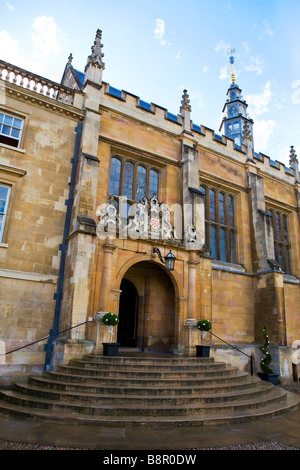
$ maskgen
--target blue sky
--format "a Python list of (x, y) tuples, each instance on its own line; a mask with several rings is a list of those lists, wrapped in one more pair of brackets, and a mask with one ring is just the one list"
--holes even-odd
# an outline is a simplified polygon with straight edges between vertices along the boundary
[(247, 100), (249, 115), (254, 121), (254, 149), (288, 165), (290, 144), (294, 146), (300, 157), (300, 0), (188, 0), (184, 2), (176, 0), (115, 0), (110, 2), (99, 0), (72, 1), (66, 0), (46, 2), (31, 0), (0, 0), (0, 58), (55, 81), (60, 82), (68, 56), (72, 51), (74, 67), (83, 71), (98, 28), (102, 30), (103, 36), (105, 69), (103, 79), (114, 87), (131, 92), (146, 101), (158, 104), (174, 114), (178, 113), (184, 87), (189, 91), (192, 109), (192, 119), (195, 124), (201, 124), (218, 132), (222, 117), (222, 111), (230, 81), (229, 50), (235, 49), (235, 66), (236, 82), (243, 91), (243, 97)]

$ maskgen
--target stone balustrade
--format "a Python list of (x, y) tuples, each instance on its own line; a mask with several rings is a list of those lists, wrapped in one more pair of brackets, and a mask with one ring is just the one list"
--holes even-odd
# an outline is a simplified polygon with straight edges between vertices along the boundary
[(0, 60), (0, 79), (14, 84), (23, 88), (43, 95), (51, 99), (56, 100), (69, 105), (73, 105), (74, 99), (74, 90), (35, 74), (15, 66), (4, 61)]

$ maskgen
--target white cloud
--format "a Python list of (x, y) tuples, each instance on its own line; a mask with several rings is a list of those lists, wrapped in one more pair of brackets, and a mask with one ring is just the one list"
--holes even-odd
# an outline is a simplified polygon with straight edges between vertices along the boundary
[(178, 61), (181, 57), (181, 49), (177, 52), (176, 58)]
[(6, 6), (9, 10), (13, 10), (11, 11), (15, 10), (15, 8), (13, 4), (9, 1), (7, 0), (3, 0), (3, 4), (4, 2)]
[(35, 57), (45, 59), (49, 58), (53, 55), (57, 56), (60, 51), (60, 40), (61, 30), (57, 26), (52, 16), (41, 16), (34, 19), (33, 25), (32, 25), (35, 31), (31, 36), (33, 41), (34, 53)]
[(25, 69), (28, 70), (41, 72), (41, 64), (36, 61), (29, 58), (26, 55), (20, 48), (19, 42), (15, 39), (6, 31), (2, 30), (0, 33), (0, 55), (1, 59)]
[(271, 138), (272, 137), (277, 126), (277, 124), (274, 120), (270, 119), (271, 120), (267, 120), (255, 121), (254, 132), (254, 144), (256, 149), (263, 152), (266, 148)]
[(260, 26), (260, 32), (259, 39), (261, 40), (267, 38), (267, 37), (272, 38), (274, 37), (274, 32), (271, 28), (270, 24), (268, 20), (263, 20)]
[(227, 72), (227, 67), (225, 66), (221, 67), (220, 70), (219, 79), (224, 80), (228, 78), (229, 78), (229, 76)]
[(215, 49), (214, 47), (215, 52), (221, 52), (219, 51), (225, 52), (229, 52), (231, 48), (230, 49), (230, 44), (224, 42), (226, 41), (222, 40), (216, 44)]
[(255, 72), (259, 75), (261, 75), (263, 72), (263, 62), (260, 56), (258, 55), (255, 57), (251, 57), (249, 62), (248, 65), (245, 66), (245, 70), (248, 72)]
[(272, 95), (271, 87), (271, 83), (269, 80), (265, 85), (265, 86), (263, 90), (260, 94), (246, 95), (246, 100), (248, 103), (252, 114), (259, 115), (269, 111), (268, 104), (270, 103)]
[(204, 73), (208, 73), (209, 71), (208, 65), (207, 67), (206, 65), (202, 67), (204, 68), (202, 70)]
[(167, 45), (170, 46), (171, 44), (171, 43), (166, 41), (165, 36), (165, 22), (163, 19), (157, 18), (156, 21), (156, 27), (154, 31), (154, 38), (159, 40), (162, 47), (163, 46)]

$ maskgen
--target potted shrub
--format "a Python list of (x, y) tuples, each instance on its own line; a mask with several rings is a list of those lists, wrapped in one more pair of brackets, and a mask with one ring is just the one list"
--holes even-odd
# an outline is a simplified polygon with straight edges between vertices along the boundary
[(103, 316), (102, 321), (104, 324), (108, 326), (108, 329), (111, 341), (107, 343), (103, 343), (103, 355), (106, 356), (117, 356), (120, 344), (113, 341), (114, 330), (114, 326), (118, 325), (119, 320), (117, 315), (111, 312), (108, 312)]
[[(201, 320), (197, 323), (197, 327), (201, 332), (201, 336), (203, 340), (207, 333), (212, 328), (211, 321), (203, 319), (205, 320)], [(202, 344), (196, 346), (196, 353), (197, 357), (209, 357), (210, 353), (210, 345), (202, 345)]]
[(262, 372), (263, 373), (258, 373), (258, 376), (263, 380), (270, 382), (275, 385), (278, 385), (278, 378), (279, 374), (274, 373), (273, 368), (269, 367), (272, 361), (272, 357), (269, 351), (270, 345), (269, 337), (268, 337), (266, 324), (263, 328), (263, 333), (265, 340), (264, 345), (261, 349), (265, 355), (265, 357), (260, 361), (260, 365)]

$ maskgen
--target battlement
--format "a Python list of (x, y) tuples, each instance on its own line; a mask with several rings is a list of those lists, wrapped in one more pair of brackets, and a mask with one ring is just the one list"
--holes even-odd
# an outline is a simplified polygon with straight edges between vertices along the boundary
[[(150, 103), (142, 99), (138, 96), (127, 91), (116, 88), (105, 82), (102, 82), (103, 86), (102, 90), (103, 96), (102, 104), (123, 113), (127, 115), (132, 114), (132, 116), (156, 127), (160, 127), (165, 131), (173, 133), (177, 135), (182, 132), (184, 125), (184, 119), (182, 115), (172, 113), (165, 108), (152, 102)], [(0, 60), (0, 80), (14, 84), (26, 90), (43, 95), (55, 101), (75, 107), (82, 108), (84, 91), (79, 91), (57, 83), (8, 63), (4, 61)], [(240, 146), (236, 145), (232, 139), (223, 135), (218, 134), (213, 130), (205, 126), (196, 124), (191, 120), (189, 130), (200, 144), (203, 139), (207, 143), (211, 143), (214, 149), (218, 151), (218, 146), (220, 146), (219, 151), (240, 161), (244, 161), (244, 158), (247, 153), (247, 147), (244, 145)], [(292, 183), (295, 176), (295, 170), (278, 161), (273, 160), (268, 156), (261, 153), (254, 152), (254, 161), (261, 170)]]
[[(122, 102), (126, 105), (126, 115), (131, 108), (134, 112), (133, 105), (140, 113), (139, 115), (134, 113), (137, 118), (144, 120), (153, 125), (160, 125), (166, 130), (178, 134), (178, 126), (183, 127), (183, 115), (172, 113), (165, 108), (152, 102), (147, 102), (143, 100), (138, 96), (124, 90), (121, 90), (111, 86), (110, 84), (103, 82), (104, 86), (104, 95), (110, 98), (116, 99)], [(211, 142), (215, 145), (224, 147), (219, 151), (222, 152), (228, 150), (228, 155), (233, 153), (238, 161), (244, 161), (248, 148), (244, 145), (240, 146), (236, 144), (233, 139), (217, 133), (213, 130), (205, 126), (196, 124), (191, 119), (190, 131), (199, 142), (204, 138), (207, 142)], [(292, 183), (295, 176), (294, 170), (283, 163), (279, 161), (271, 159), (270, 157), (259, 152), (254, 152), (254, 161), (261, 170)], [(162, 122), (163, 118), (166, 121), (164, 126)], [(125, 112), (125, 106), (124, 109), (119, 108), (119, 110)]]

